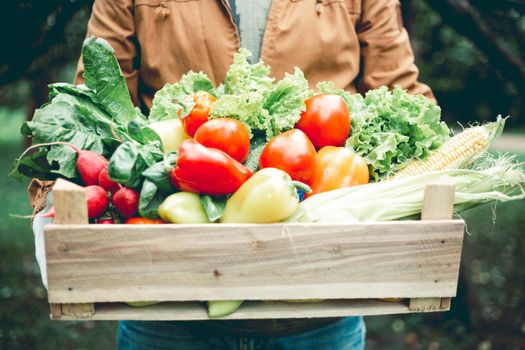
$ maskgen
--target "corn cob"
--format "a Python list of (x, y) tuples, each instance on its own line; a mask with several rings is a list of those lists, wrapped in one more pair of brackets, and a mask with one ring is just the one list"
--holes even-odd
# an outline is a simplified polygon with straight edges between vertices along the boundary
[(441, 170), (459, 168), (463, 168), (470, 164), (487, 150), (496, 138), (500, 135), (504, 125), (505, 119), (498, 117), (497, 121), (493, 123), (488, 123), (482, 126), (471, 127), (456, 135), (443, 144), (440, 148), (434, 151), (424, 160), (414, 160), (391, 177), (391, 179), (396, 179)]

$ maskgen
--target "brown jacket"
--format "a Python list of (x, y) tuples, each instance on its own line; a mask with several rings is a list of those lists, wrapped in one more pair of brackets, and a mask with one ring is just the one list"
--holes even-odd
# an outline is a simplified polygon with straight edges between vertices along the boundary
[[(261, 50), (261, 57), (272, 69), (273, 77), (280, 78), (296, 66), (301, 68), (312, 85), (322, 80), (331, 80), (338, 87), (354, 92), (358, 91), (362, 93), (382, 85), (399, 85), (413, 93), (421, 93), (432, 99), (432, 93), (428, 86), (417, 82), (418, 72), (407, 33), (402, 24), (399, 0), (273, 0), (269, 13)], [(188, 70), (204, 71), (217, 86), (222, 82), (240, 44), (239, 35), (226, 0), (95, 0), (88, 26), (88, 34), (107, 39), (114, 49), (135, 104), (150, 108), (153, 94), (165, 84), (175, 82)], [(81, 83), (83, 67), (80, 61), (76, 78)]]

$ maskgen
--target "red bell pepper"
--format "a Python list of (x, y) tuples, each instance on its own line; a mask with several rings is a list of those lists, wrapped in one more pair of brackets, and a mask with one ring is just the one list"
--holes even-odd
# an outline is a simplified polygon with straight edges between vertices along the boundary
[(179, 155), (176, 166), (170, 173), (170, 180), (175, 187), (182, 191), (214, 195), (223, 195), (233, 193), (245, 182), (252, 176), (252, 172), (242, 164), (221, 150), (206, 147), (193, 140), (186, 140), (181, 145), (179, 149)]

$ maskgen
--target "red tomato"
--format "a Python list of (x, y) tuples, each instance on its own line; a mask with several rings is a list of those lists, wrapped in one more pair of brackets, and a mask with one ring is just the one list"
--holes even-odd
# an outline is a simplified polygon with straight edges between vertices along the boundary
[(242, 163), (245, 161), (248, 155), (250, 147), (250, 140), (248, 132), (242, 123), (237, 120), (229, 118), (219, 118), (210, 120), (203, 124), (197, 131), (194, 136), (194, 139), (201, 144), (207, 147), (219, 149), (226, 153), (233, 158)]
[(205, 91), (199, 91), (193, 95), (193, 99), (195, 104), (191, 112), (185, 117), (181, 119), (182, 125), (184, 130), (189, 136), (193, 137), (198, 128), (207, 121), (211, 111), (211, 105), (217, 100), (214, 96), (209, 93)]
[(300, 119), (294, 127), (305, 132), (317, 149), (327, 146), (343, 146), (350, 133), (350, 113), (343, 99), (337, 95), (320, 94), (312, 97), (305, 101), (306, 109), (302, 114)]
[(131, 217), (133, 218), (128, 218), (125, 222), (125, 224), (162, 224), (166, 223), (166, 222), (160, 219), (152, 219), (140, 217)]
[(260, 157), (259, 164), (261, 168), (274, 167), (282, 170), (289, 174), (293, 180), (301, 181), (308, 184), (313, 177), (315, 171), (316, 161), (316, 151), (314, 146), (305, 133), (297, 129), (293, 129), (277, 136), (270, 140), (263, 150)]

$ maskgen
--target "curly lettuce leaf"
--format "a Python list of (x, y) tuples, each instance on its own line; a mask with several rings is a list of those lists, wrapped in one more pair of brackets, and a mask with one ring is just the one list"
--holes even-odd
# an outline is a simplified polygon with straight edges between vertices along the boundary
[(263, 108), (268, 111), (269, 116), (266, 131), (267, 140), (287, 130), (292, 129), (299, 120), (302, 112), (306, 109), (305, 102), (313, 93), (309, 88), (308, 81), (305, 79), (304, 74), (300, 69), (296, 67), (293, 74), (286, 73), (283, 79), (276, 83), (273, 87), (265, 101)]
[(228, 95), (240, 95), (253, 92), (264, 95), (268, 94), (272, 87), (273, 79), (269, 77), (270, 69), (262, 60), (252, 65), (247, 59), (252, 55), (250, 51), (241, 47), (238, 52), (234, 56), (234, 60), (226, 74), (224, 82), (224, 93)]
[(449, 138), (450, 132), (445, 123), (440, 120), (441, 108), (422, 95), (411, 95), (397, 86), (391, 91), (384, 87), (369, 91), (364, 98), (359, 95), (352, 95), (347, 101), (350, 110), (352, 130), (346, 146), (354, 149), (359, 155), (363, 156), (370, 166), (372, 176), (376, 179), (382, 178), (403, 166), (404, 162), (414, 159), (423, 159), (427, 157), (429, 152), (437, 148)]
[(199, 91), (205, 91), (217, 97), (216, 90), (206, 74), (202, 72), (197, 73), (190, 70), (188, 73), (184, 74), (178, 82), (173, 84), (166, 84), (161, 90), (157, 91), (153, 98), (152, 107), (148, 119), (151, 121), (159, 121), (167, 119), (173, 119), (186, 116), (190, 113), (194, 106), (192, 94)]

